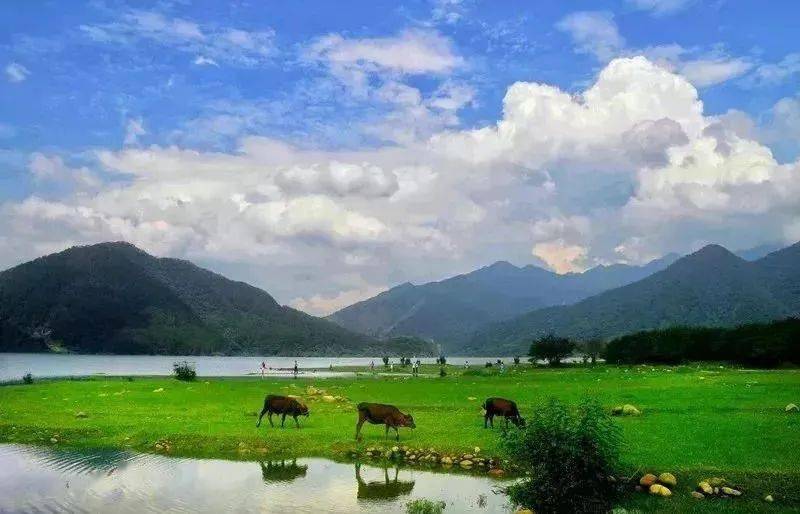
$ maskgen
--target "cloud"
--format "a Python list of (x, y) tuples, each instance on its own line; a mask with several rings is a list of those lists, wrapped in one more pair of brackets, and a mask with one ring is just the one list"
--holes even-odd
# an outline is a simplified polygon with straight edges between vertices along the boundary
[(374, 286), (366, 286), (362, 288), (343, 291), (330, 296), (317, 294), (307, 298), (296, 298), (291, 301), (290, 305), (295, 308), (319, 316), (326, 316), (340, 309), (379, 294), (387, 289), (385, 286), (378, 287)]
[(142, 118), (137, 118), (128, 120), (126, 127), (124, 142), (125, 146), (134, 145), (138, 142), (139, 136), (145, 135), (147, 132), (144, 127)]
[(335, 76), (355, 89), (364, 91), (367, 86), (367, 77), (372, 74), (392, 73), (402, 75), (445, 74), (464, 64), (463, 59), (455, 53), (450, 40), (431, 30), (411, 29), (402, 32), (396, 36), (379, 38), (346, 38), (338, 34), (331, 34), (320, 38), (310, 45), (305, 54), (307, 61), (320, 63), (328, 67)]
[(744, 84), (751, 87), (775, 86), (783, 83), (800, 73), (800, 53), (792, 53), (787, 55), (780, 61), (776, 63), (765, 63), (761, 64), (745, 79)]
[(602, 61), (607, 61), (618, 55), (625, 46), (625, 40), (620, 34), (611, 13), (596, 11), (582, 11), (571, 13), (556, 24), (558, 29), (570, 35), (580, 53), (592, 54)]
[(196, 56), (193, 62), (199, 65), (216, 64), (222, 62), (232, 65), (247, 67), (253, 67), (269, 61), (276, 51), (274, 41), (275, 34), (273, 30), (249, 31), (228, 27), (204, 26), (190, 20), (168, 17), (158, 12), (139, 10), (129, 10), (124, 12), (115, 20), (109, 23), (90, 25), (81, 25), (80, 29), (86, 37), (98, 43), (123, 45), (132, 47), (142, 42), (149, 42), (179, 50)]
[[(240, 137), (234, 150), (202, 151), (174, 145), (129, 146), (121, 149), (98, 149), (91, 172), (112, 174), (116, 180), (98, 185), (91, 195), (77, 190), (56, 198), (41, 194), (3, 205), (0, 238), (20, 256), (76, 242), (125, 239), (156, 253), (190, 258), (256, 283), (281, 299), (316, 312), (325, 312), (391, 283), (427, 281), (466, 271), (498, 259), (529, 263), (535, 256), (559, 272), (579, 270), (601, 263), (620, 262), (640, 263), (669, 252), (687, 252), (708, 241), (739, 248), (795, 237), (800, 221), (800, 162), (778, 162), (768, 147), (756, 140), (757, 127), (740, 113), (705, 114), (695, 86), (673, 70), (640, 56), (611, 60), (584, 91), (575, 93), (537, 82), (516, 82), (507, 88), (499, 120), (467, 130), (442, 126), (430, 136), (392, 145), (322, 151), (263, 137)], [(453, 111), (470, 96), (454, 85), (426, 97), (407, 84), (387, 82), (387, 96), (400, 110), (408, 106)], [(41, 154), (30, 170), (43, 178), (71, 174), (62, 161)], [(794, 119), (794, 105), (789, 99), (775, 108), (788, 125)]]
[(6, 77), (9, 82), (16, 83), (22, 82), (26, 80), (30, 74), (30, 72), (27, 68), (20, 64), (15, 62), (10, 62), (5, 68)]
[(753, 68), (753, 64), (748, 60), (743, 58), (712, 58), (710, 59), (700, 59), (683, 62), (678, 64), (679, 72), (683, 75), (691, 82), (698, 87), (706, 87), (718, 84), (743, 75)]
[(693, 2), (695, 0), (627, 0), (627, 3), (631, 5), (636, 9), (648, 11), (655, 15), (663, 15), (675, 13), (683, 9)]
[(38, 182), (54, 182), (73, 185), (79, 188), (97, 188), (100, 184), (99, 178), (86, 167), (76, 168), (72, 168), (66, 165), (61, 157), (57, 156), (50, 156), (37, 152), (31, 155), (28, 168), (34, 179)]

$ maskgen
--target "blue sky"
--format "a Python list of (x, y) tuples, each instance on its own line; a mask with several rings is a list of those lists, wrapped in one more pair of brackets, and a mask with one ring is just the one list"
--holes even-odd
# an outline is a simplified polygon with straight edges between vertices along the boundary
[[(569, 271), (609, 262), (639, 262), (669, 251), (687, 252), (707, 241), (738, 247), (800, 239), (800, 222), (783, 185), (800, 152), (800, 45), (795, 31), (800, 5), (792, 1), (698, 0), (540, 1), (199, 2), (11, 1), (0, 3), (0, 202), (5, 210), (3, 264), (8, 266), (47, 250), (110, 238), (130, 240), (156, 253), (188, 257), (273, 291), (279, 299), (318, 313), (402, 281), (435, 279), (501, 258)], [(719, 156), (731, 162), (708, 161), (689, 182), (725, 189), (690, 193), (667, 168), (656, 180), (647, 174), (668, 161), (615, 160), (616, 142), (593, 147), (603, 159), (578, 159), (579, 150), (598, 143), (601, 131), (532, 144), (561, 122), (559, 111), (533, 115), (525, 105), (543, 106), (538, 88), (509, 96), (512, 83), (543, 84), (579, 99), (613, 63), (640, 58), (678, 78), (688, 88), (686, 108), (699, 97), (702, 120), (678, 119), (683, 107), (661, 98), (664, 111), (653, 121), (627, 111), (622, 118), (640, 120), (612, 137), (644, 146), (660, 140), (656, 153), (672, 154), (702, 138), (717, 137)], [(477, 157), (460, 165), (434, 147), (451, 136), (464, 153), (486, 149), (481, 131), (520, 122), (517, 110), (526, 120), (513, 134), (529, 132), (528, 139), (507, 139), (503, 159)], [(636, 212), (643, 205), (666, 205), (666, 195), (654, 200), (654, 184), (670, 183), (671, 223), (654, 241), (641, 221), (657, 214)], [(746, 211), (719, 207), (740, 203), (730, 188), (744, 186), (743, 169), (749, 170), (749, 187), (782, 189)], [(729, 157), (730, 137), (769, 163)], [(289, 217), (293, 204), (320, 212), (320, 221)], [(246, 250), (226, 240), (226, 223), (245, 233)], [(413, 182), (418, 190), (436, 181), (437, 195), (399, 195)], [(648, 103), (649, 74), (627, 109)], [(215, 180), (239, 185), (215, 200), (201, 185), (221, 191)], [(281, 212), (276, 226), (263, 221), (277, 209)], [(210, 214), (222, 202), (233, 202), (227, 210)], [(513, 235), (491, 228), (516, 226)], [(421, 213), (412, 224), (402, 212)], [(624, 73), (651, 73), (634, 65)], [(605, 105), (585, 103), (583, 109), (606, 109)], [(613, 226), (614, 236), (594, 228)], [(172, 192), (159, 200), (154, 191)]]

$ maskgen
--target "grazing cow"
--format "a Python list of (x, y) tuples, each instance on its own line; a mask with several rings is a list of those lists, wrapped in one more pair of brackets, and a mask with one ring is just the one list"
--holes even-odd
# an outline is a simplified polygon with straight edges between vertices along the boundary
[(309, 413), (307, 406), (296, 399), (291, 397), (275, 395), (267, 395), (264, 402), (264, 406), (259, 416), (256, 427), (259, 427), (264, 414), (268, 414), (269, 425), (274, 427), (271, 416), (274, 414), (278, 414), (282, 416), (281, 423), (281, 427), (283, 427), (287, 415), (292, 416), (296, 424), (297, 428), (300, 428), (297, 417), (301, 415), (308, 417)]
[(494, 416), (504, 416), (506, 426), (507, 428), (509, 420), (518, 427), (525, 427), (525, 420), (520, 415), (519, 411), (515, 402), (513, 401), (501, 398), (488, 398), (482, 406), (485, 410), (484, 419), (484, 427), (487, 428), (487, 422), (493, 429), (493, 420)]
[(359, 417), (356, 429), (356, 441), (361, 440), (360, 431), (365, 420), (372, 424), (385, 424), (385, 435), (387, 438), (390, 427), (394, 429), (396, 433), (396, 440), (400, 441), (398, 427), (403, 427), (416, 428), (414, 421), (412, 416), (401, 412), (395, 406), (373, 403), (361, 403), (357, 406)]

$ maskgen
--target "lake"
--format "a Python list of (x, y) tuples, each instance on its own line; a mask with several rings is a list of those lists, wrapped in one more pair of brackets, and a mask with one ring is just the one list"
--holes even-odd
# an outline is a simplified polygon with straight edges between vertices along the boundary
[(501, 513), (511, 510), (504, 495), (495, 490), (504, 483), (488, 477), (340, 463), (318, 458), (283, 461), (243, 462), (178, 458), (110, 450), (98, 451), (83, 451), (9, 444), (0, 444), (0, 512), (118, 512), (122, 513), (161, 512), (322, 512), (341, 513), (364, 512), (405, 512), (405, 504), (412, 499), (421, 498), (446, 501), (446, 512), (468, 512)]
[[(280, 357), (186, 356), (136, 355), (89, 355), (34, 353), (0, 353), (0, 381), (18, 380), (28, 371), (35, 377), (83, 376), (99, 374), (113, 376), (148, 375), (168, 375), (172, 373), (173, 362), (186, 360), (195, 364), (199, 376), (244, 376), (258, 374), (261, 361), (265, 362), (269, 368), (268, 375), (275, 377), (287, 377), (292, 375), (291, 370), (296, 360), (303, 374), (313, 376), (342, 376), (342, 372), (328, 372), (329, 366), (368, 366), (373, 360), (376, 366), (383, 365), (380, 357)], [(497, 357), (448, 357), (448, 363), (463, 365), (467, 361), (474, 365), (481, 365), (487, 361), (496, 361)], [(435, 357), (420, 358), (422, 363), (435, 363)], [(507, 365), (514, 361), (510, 358), (502, 358)], [(391, 361), (397, 364), (398, 358)]]

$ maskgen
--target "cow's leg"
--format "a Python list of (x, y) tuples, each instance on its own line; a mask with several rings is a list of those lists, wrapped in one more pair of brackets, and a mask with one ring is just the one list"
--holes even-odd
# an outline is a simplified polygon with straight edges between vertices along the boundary
[(505, 422), (505, 429), (508, 429), (509, 422), (509, 418), (508, 416), (504, 416)]
[(389, 424), (386, 424), (385, 427), (385, 439), (388, 439), (388, 432), (390, 427)]
[(484, 415), (484, 428), (487, 428), (488, 424), (489, 416), (488, 410)]
[(300, 428), (297, 415), (296, 414), (292, 416), (296, 424), (296, 428)]
[(260, 427), (261, 421), (265, 413), (267, 413), (268, 409), (269, 408), (265, 405), (260, 414), (257, 422), (256, 427)]
[(357, 423), (356, 430), (356, 441), (360, 441), (361, 440), (360, 433), (362, 426), (366, 420), (366, 418), (362, 412), (359, 412), (359, 419)]
[(396, 434), (396, 441), (399, 441), (399, 431), (397, 427), (394, 427)]
[(272, 419), (273, 412), (271, 411), (269, 411), (268, 414), (268, 420), (270, 424), (271, 427), (275, 427), (274, 426)]
[(283, 413), (282, 415), (281, 424), (281, 428), (283, 428), (285, 423), (286, 413)]

